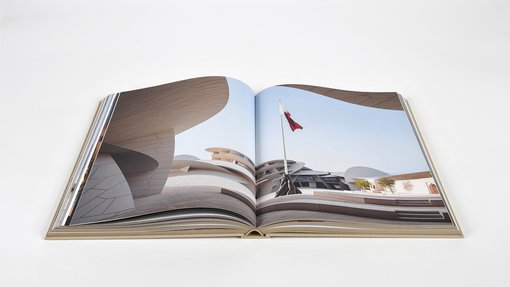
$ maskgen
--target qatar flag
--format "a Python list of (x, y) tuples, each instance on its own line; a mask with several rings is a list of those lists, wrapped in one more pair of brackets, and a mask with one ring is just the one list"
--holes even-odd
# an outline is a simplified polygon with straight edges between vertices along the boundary
[(294, 131), (297, 129), (303, 129), (303, 127), (299, 124), (294, 121), (291, 117), (291, 115), (283, 106), (281, 102), (280, 103), (280, 109), (281, 113), (287, 120), (292, 131)]

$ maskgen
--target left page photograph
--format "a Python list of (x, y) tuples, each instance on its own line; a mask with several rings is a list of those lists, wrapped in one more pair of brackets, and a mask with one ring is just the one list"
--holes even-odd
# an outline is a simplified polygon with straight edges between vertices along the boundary
[(254, 93), (247, 85), (235, 79), (223, 77), (202, 77), (149, 88), (119, 93), (114, 109), (101, 142), (99, 150), (87, 175), (85, 183), (72, 205), (66, 225), (72, 226), (133, 220), (140, 217), (177, 212), (204, 217), (213, 214), (223, 214), (237, 218), (248, 225), (255, 226), (255, 182), (254, 173), (255, 143), (255, 128)]

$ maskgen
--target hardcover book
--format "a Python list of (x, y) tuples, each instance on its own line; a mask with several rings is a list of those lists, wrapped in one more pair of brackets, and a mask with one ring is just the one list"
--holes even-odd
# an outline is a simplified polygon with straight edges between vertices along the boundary
[(256, 94), (244, 82), (226, 77), (202, 77), (131, 91), (111, 94), (101, 102), (46, 236), (47, 239), (153, 238), (188, 237), (281, 237), (304, 236), (327, 237), (462, 237), (462, 233), (422, 139), (407, 101), (395, 92), (356, 92), (307, 85), (291, 84), (270, 87)]

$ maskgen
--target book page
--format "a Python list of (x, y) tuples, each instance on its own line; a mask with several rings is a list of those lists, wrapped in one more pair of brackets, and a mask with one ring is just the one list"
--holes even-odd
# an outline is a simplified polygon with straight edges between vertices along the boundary
[(421, 226), (426, 225), (453, 227), (452, 218), (440, 191), (439, 186), (397, 93), (372, 93), (354, 92), (302, 85), (286, 85), (272, 87), (262, 91), (256, 97), (256, 129), (257, 151), (256, 168), (257, 190), (257, 225), (261, 227), (280, 222), (311, 221), (342, 222), (345, 226), (362, 225)]
[(120, 93), (100, 149), (74, 209), (70, 225), (75, 225), (116, 220), (151, 214), (174, 211), (208, 214), (212, 212), (221, 212), (236, 216), (253, 225), (255, 221), (255, 188), (254, 171), (255, 145), (254, 116), (254, 93), (246, 84), (234, 79), (222, 77), (202, 77), (144, 89)]

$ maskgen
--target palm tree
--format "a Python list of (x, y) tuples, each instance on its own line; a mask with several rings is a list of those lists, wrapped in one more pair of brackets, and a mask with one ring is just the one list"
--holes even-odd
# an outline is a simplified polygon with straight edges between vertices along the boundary
[(370, 184), (367, 180), (363, 179), (355, 179), (354, 183), (356, 187), (360, 188), (363, 191), (370, 188)]
[(383, 178), (378, 179), (378, 183), (384, 188), (389, 188), (392, 193), (394, 194), (393, 187), (395, 185), (395, 181), (393, 179), (385, 177), (381, 177)]

